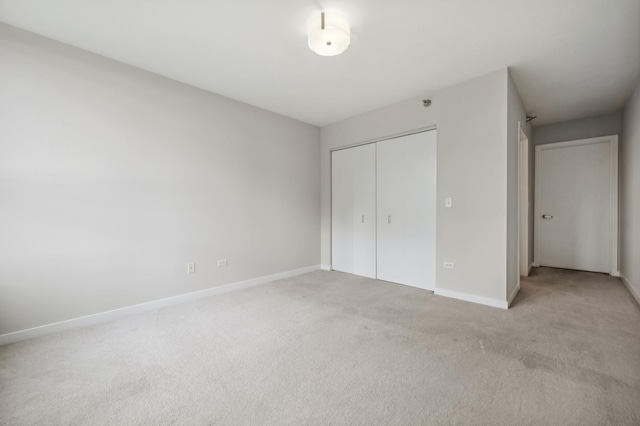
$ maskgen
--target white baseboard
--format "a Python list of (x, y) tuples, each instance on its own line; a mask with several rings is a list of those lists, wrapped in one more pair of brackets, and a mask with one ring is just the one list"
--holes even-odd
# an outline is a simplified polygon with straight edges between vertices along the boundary
[(518, 293), (520, 289), (520, 283), (519, 281), (509, 297), (507, 302), (507, 306), (510, 307), (513, 301)]
[(322, 264), (321, 266), (320, 264), (320, 269), (322, 270), (329, 271), (333, 270), (331, 269), (331, 265)]
[(504, 309), (508, 309), (508, 302), (502, 300), (484, 297), (466, 293), (450, 290), (439, 288), (435, 288), (434, 294), (441, 296), (457, 299), (470, 302), (484, 305)]
[(0, 346), (78, 328), (116, 320), (134, 314), (138, 314), (159, 309), (165, 307), (196, 300), (211, 296), (239, 290), (298, 275), (318, 270), (322, 265), (314, 265), (306, 267), (252, 279), (165, 298), (103, 312), (44, 325), (0, 335)]
[(620, 274), (620, 278), (623, 283), (639, 305), (640, 305), (640, 291), (633, 286), (631, 284), (629, 280), (622, 274)]

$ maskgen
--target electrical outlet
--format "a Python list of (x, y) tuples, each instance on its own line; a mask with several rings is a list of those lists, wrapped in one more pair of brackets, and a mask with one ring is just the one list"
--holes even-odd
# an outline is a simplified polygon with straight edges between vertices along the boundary
[(454, 263), (452, 262), (444, 262), (444, 268), (450, 269), (454, 269)]
[(220, 267), (227, 266), (227, 259), (219, 259), (217, 262), (217, 266)]
[(188, 274), (192, 274), (195, 273), (195, 263), (188, 263), (187, 268), (187, 272)]

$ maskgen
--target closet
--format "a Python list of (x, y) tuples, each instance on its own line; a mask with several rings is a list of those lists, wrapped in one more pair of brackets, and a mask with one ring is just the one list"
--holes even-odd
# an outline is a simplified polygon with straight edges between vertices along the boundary
[(435, 286), (435, 224), (436, 202), (436, 131), (433, 130), (332, 152), (332, 269), (397, 283), (433, 290)]

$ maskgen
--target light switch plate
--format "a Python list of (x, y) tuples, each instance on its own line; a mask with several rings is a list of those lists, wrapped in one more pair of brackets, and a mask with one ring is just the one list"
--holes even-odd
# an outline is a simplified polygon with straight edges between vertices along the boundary
[(451, 197), (447, 197), (446, 199), (445, 197), (445, 207), (448, 208), (452, 208), (452, 199)]

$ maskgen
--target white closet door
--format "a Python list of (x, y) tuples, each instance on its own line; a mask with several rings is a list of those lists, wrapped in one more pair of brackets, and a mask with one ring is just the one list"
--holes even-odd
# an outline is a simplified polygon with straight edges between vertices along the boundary
[(350, 149), (354, 151), (353, 174), (353, 203), (354, 207), (353, 224), (354, 235), (353, 254), (353, 273), (359, 275), (372, 278), (376, 278), (376, 148), (375, 143)]
[(436, 130), (405, 137), (405, 163), (407, 180), (405, 186), (405, 267), (406, 273), (405, 284), (427, 289), (435, 290), (436, 257), (436, 159)]
[(382, 280), (399, 283), (405, 283), (405, 247), (403, 239), (405, 232), (405, 198), (404, 194), (405, 190), (404, 184), (406, 180), (404, 165), (405, 153), (405, 145), (402, 139), (398, 138), (377, 143), (377, 278)]
[(332, 171), (332, 220), (331, 224), (332, 230), (332, 269), (340, 271), (349, 272), (353, 271), (353, 200), (352, 195), (353, 191), (352, 172), (353, 155), (351, 151), (346, 150), (332, 152), (332, 161), (331, 165)]
[(378, 219), (377, 226), (377, 278), (384, 280), (433, 290), (435, 286), (435, 246), (436, 182), (436, 131), (430, 131), (377, 143), (377, 154)]
[(332, 152), (332, 269), (373, 278), (376, 278), (376, 231), (375, 216), (376, 212), (375, 163), (376, 144), (371, 144)]

